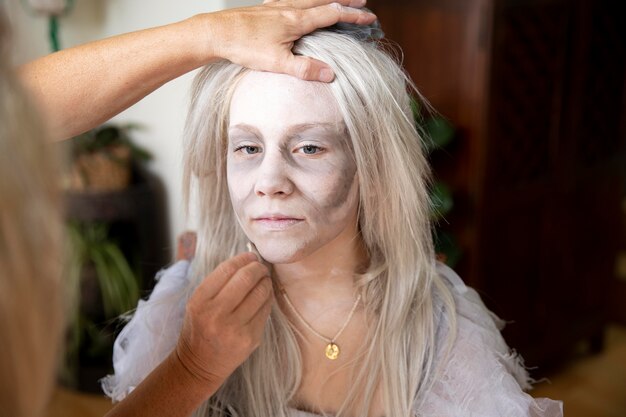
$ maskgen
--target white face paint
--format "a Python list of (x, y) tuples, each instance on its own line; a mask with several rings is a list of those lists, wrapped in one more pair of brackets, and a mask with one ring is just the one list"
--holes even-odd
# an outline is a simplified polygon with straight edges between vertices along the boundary
[(340, 235), (352, 240), (357, 232), (358, 183), (355, 164), (348, 142), (348, 136), (334, 97), (327, 88), (319, 84), (300, 80), (289, 76), (263, 72), (250, 72), (238, 83), (231, 102), (227, 164), (228, 184), (233, 207), (246, 234), (267, 261), (278, 264), (297, 262), (337, 240)]

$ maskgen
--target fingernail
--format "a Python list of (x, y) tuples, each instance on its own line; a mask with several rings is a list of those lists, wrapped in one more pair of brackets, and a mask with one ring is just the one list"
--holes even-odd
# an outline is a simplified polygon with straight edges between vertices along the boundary
[(262, 262), (262, 258), (256, 247), (252, 242), (248, 242), (246, 245), (248, 251), (254, 254), (259, 262)]
[(320, 70), (319, 77), (320, 81), (326, 82), (330, 82), (334, 79), (334, 75), (332, 71), (328, 68), (324, 68)]

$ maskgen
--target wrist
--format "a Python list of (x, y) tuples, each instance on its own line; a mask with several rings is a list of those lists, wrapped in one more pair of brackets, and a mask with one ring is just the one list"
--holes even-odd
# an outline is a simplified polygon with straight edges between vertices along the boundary
[(168, 367), (179, 377), (178, 380), (181, 381), (186, 390), (191, 393), (196, 393), (203, 398), (200, 398), (204, 401), (213, 395), (225, 381), (215, 377), (208, 378), (207, 376), (200, 377), (189, 368), (179, 356), (177, 349), (173, 350), (167, 359)]
[(193, 45), (192, 52), (199, 65), (197, 66), (202, 66), (222, 58), (219, 51), (220, 47), (219, 35), (219, 19), (216, 13), (203, 13), (191, 17), (182, 22), (186, 24), (184, 30), (186, 35), (190, 38), (189, 44)]

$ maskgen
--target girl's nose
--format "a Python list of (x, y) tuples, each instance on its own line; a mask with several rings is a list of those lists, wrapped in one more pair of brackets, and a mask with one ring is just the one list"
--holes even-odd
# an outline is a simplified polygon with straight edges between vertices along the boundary
[(289, 176), (289, 167), (280, 151), (266, 154), (257, 172), (257, 177), (254, 190), (257, 196), (273, 196), (278, 197), (290, 195), (294, 189), (294, 185)]

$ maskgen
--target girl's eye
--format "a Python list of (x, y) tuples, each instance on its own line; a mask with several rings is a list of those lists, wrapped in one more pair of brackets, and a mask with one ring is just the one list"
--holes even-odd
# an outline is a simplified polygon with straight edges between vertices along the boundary
[(311, 155), (319, 153), (319, 152), (323, 149), (318, 146), (312, 145), (305, 145), (300, 148), (304, 154)]
[(246, 154), (250, 155), (260, 153), (261, 149), (257, 146), (247, 145), (243, 145), (238, 147), (235, 149), (235, 153), (240, 151)]

